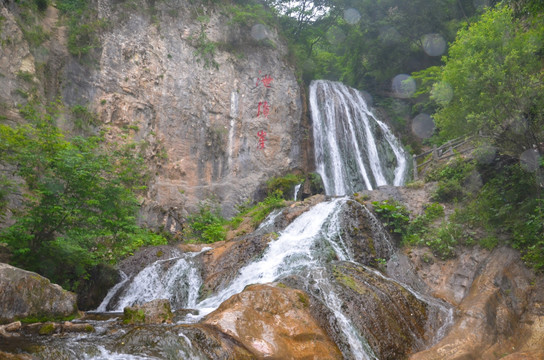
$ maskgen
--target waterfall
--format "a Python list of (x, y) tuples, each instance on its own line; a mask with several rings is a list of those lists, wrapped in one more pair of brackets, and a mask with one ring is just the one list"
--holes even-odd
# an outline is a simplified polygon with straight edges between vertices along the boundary
[[(196, 306), (198, 292), (202, 283), (198, 266), (195, 262), (195, 257), (202, 252), (211, 249), (206, 247), (199, 252), (184, 253), (179, 257), (156, 261), (139, 272), (130, 282), (127, 287), (122, 286), (130, 279), (122, 273), (123, 277), (122, 281), (111, 289), (95, 312), (101, 312), (110, 311), (119, 312), (123, 311), (124, 307), (144, 303), (156, 299), (168, 299), (174, 308), (191, 308)], [(118, 299), (113, 301), (116, 296)]]
[[(391, 240), (379, 222), (365, 206), (345, 197), (339, 197), (316, 205), (296, 218), (271, 241), (262, 255), (239, 270), (237, 275), (217, 292), (198, 302), (198, 291), (202, 284), (198, 257), (206, 248), (199, 252), (185, 253), (173, 258), (154, 262), (132, 277), (124, 275), (120, 284), (112, 289), (99, 308), (117, 312), (130, 305), (139, 304), (158, 298), (168, 298), (175, 309), (189, 308), (195, 311), (187, 314), (178, 324), (196, 323), (216, 309), (230, 297), (243, 291), (247, 285), (280, 282), (286, 279), (299, 279), (304, 290), (329, 310), (334, 322), (336, 340), (346, 360), (377, 360), (378, 356), (370, 345), (358, 324), (349, 317), (354, 315), (347, 312), (341, 287), (331, 279), (331, 262), (356, 263), (357, 247), (344, 236), (346, 214), (351, 214), (353, 207), (361, 207), (367, 219), (373, 241), (382, 243), (387, 254), (394, 252)], [(439, 301), (417, 293), (405, 285), (386, 276), (374, 269), (359, 264), (360, 267), (375, 277), (404, 288), (420, 301), (427, 304), (427, 312), (446, 322), (437, 331), (433, 340), (438, 342), (450, 325), (453, 314), (451, 308)], [(92, 356), (85, 358), (96, 360), (111, 358), (141, 359), (138, 354), (125, 357), (96, 343)], [(187, 346), (180, 350), (183, 358), (208, 358), (192, 347), (190, 339), (180, 331), (179, 336)], [(258, 232), (272, 231), (276, 219), (282, 211), (275, 211), (269, 215)]]
[(314, 147), (317, 172), (321, 175), (327, 195), (348, 195), (364, 189), (372, 190), (377, 187), (388, 184), (398, 186), (402, 185), (408, 172), (407, 154), (385, 123), (376, 118), (370, 110), (360, 92), (337, 82), (320, 80), (311, 82), (310, 89), (310, 105), (313, 125)]
[(294, 189), (293, 200), (296, 201), (297, 201), (298, 194), (300, 189), (302, 185), (301, 183), (299, 184), (297, 184)]
[(200, 302), (196, 307), (199, 311), (198, 317), (189, 316), (194, 322), (218, 308), (220, 304), (235, 294), (242, 292), (247, 285), (268, 283), (299, 270), (306, 269), (320, 265), (316, 253), (312, 249), (322, 232), (322, 227), (339, 209), (343, 199), (339, 199), (318, 204), (294, 220), (280, 235), (277, 240), (271, 242), (261, 259), (249, 264), (240, 270), (238, 276), (232, 281), (230, 285), (218, 293)]

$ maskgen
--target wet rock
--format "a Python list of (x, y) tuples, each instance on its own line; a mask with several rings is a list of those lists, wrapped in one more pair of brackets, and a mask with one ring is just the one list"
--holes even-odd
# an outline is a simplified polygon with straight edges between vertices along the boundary
[(34, 359), (29, 355), (25, 354), (14, 354), (1, 351), (0, 352), (0, 358), (4, 360), (30, 360)]
[(12, 322), (18, 319), (29, 318), (63, 318), (77, 315), (76, 295), (63, 289), (58, 284), (53, 284), (47, 279), (35, 273), (16, 268), (7, 264), (0, 263), (0, 304), (0, 324)]
[(123, 323), (128, 324), (152, 324), (171, 323), (173, 316), (169, 300), (163, 299), (157, 299), (149, 302), (131, 307), (125, 307), (123, 314)]
[(258, 235), (246, 236), (236, 240), (232, 240), (224, 243), (220, 246), (208, 251), (202, 255), (203, 268), (202, 275), (203, 282), (200, 297), (205, 298), (210, 294), (219, 290), (239, 273), (237, 271), (254, 259), (261, 255), (273, 238), (269, 233), (268, 235)]
[(343, 310), (362, 334), (379, 359), (400, 359), (405, 357), (414, 350), (424, 348), (428, 313), (427, 305), (397, 283), (386, 279), (369, 269), (354, 263), (344, 262), (337, 262), (333, 267), (333, 275), (340, 288), (337, 293), (343, 303)]
[(39, 327), (38, 334), (41, 335), (51, 335), (56, 332), (60, 332), (61, 327), (56, 323), (50, 322), (46, 322)]
[(126, 275), (130, 277), (135, 275), (145, 268), (145, 267), (158, 260), (163, 260), (178, 256), (180, 255), (180, 250), (174, 246), (163, 245), (157, 246), (146, 247), (139, 250), (131, 256), (120, 262), (119, 266), (119, 270), (123, 271)]
[(84, 311), (96, 309), (107, 294), (109, 289), (119, 282), (121, 278), (118, 270), (107, 264), (101, 264), (92, 268), (89, 272), (89, 279), (83, 281), (77, 290), (77, 300), (78, 308)]
[(312, 173), (307, 176), (303, 182), (299, 191), (299, 196), (300, 200), (305, 200), (305, 199), (314, 195), (321, 194), (325, 193), (324, 185), (321, 176), (317, 173)]
[[(153, 246), (142, 248), (133, 255), (121, 261), (118, 267), (129, 279), (133, 279), (141, 271), (146, 267), (157, 261), (172, 259), (171, 261), (164, 261), (161, 265), (162, 268), (166, 269), (175, 264), (176, 260), (175, 258), (181, 254), (180, 249), (177, 247), (165, 245)], [(115, 294), (108, 304), (107, 310), (117, 309), (117, 304), (119, 300), (125, 293), (125, 292), (132, 282), (128, 280)], [(105, 295), (99, 300), (101, 301), (104, 299)], [(111, 287), (108, 287), (108, 292)], [(99, 304), (94, 308), (97, 308)]]
[(325, 201), (326, 197), (322, 194), (318, 194), (310, 197), (305, 198), (302, 202), (296, 202), (291, 205), (283, 210), (282, 213), (275, 222), (278, 227), (282, 228), (282, 229), (286, 227), (298, 217), (311, 208), (321, 202)]
[[(541, 354), (544, 337), (544, 314), (543, 308), (544, 300), (544, 280), (525, 267), (521, 261), (519, 254), (514, 250), (502, 247), (490, 253), (474, 249), (466, 250), (459, 259), (443, 262), (433, 263), (433, 267), (437, 265), (446, 271), (438, 276), (424, 277), (435, 293), (442, 294), (456, 304), (461, 293), (454, 289), (467, 288), (457, 308), (457, 319), (449, 332), (444, 338), (431, 348), (411, 356), (411, 360), (424, 360), (441, 358), (452, 359), (498, 359), (509, 353), (512, 359), (530, 359)], [(467, 266), (467, 259), (472, 255), (478, 264)], [(419, 271), (426, 273), (430, 269), (423, 266)], [(458, 273), (463, 274), (462, 281), (456, 279)]]
[(355, 201), (349, 201), (345, 204), (347, 208), (343, 213), (339, 220), (342, 231), (341, 235), (356, 261), (362, 264), (373, 266), (377, 266), (379, 261), (388, 260), (393, 251), (393, 243), (381, 224), (373, 214), (363, 205)]
[(8, 324), (4, 325), (0, 325), (0, 336), (6, 337), (17, 336), (19, 335), (15, 332), (21, 329), (21, 323), (22, 322), (18, 321)]
[(243, 292), (233, 296), (222, 304), (218, 309), (210, 314), (202, 323), (213, 326), (240, 342), (245, 348), (249, 349), (260, 358), (295, 359), (341, 359), (342, 355), (337, 347), (310, 314), (309, 310), (310, 302), (309, 296), (303, 291), (266, 285), (250, 285)]
[(90, 324), (86, 323), (82, 323), (64, 322), (62, 325), (62, 331), (65, 332), (80, 332), (87, 333), (94, 332), (95, 330), (94, 326)]
[[(140, 326), (132, 329), (115, 341), (113, 347), (114, 351), (120, 353), (152, 356), (156, 358), (167, 359), (173, 358), (180, 359), (236, 359), (244, 360), (255, 359), (256, 356), (230, 337), (211, 327), (199, 325), (182, 325), (166, 327), (162, 326), (152, 325), (148, 326)], [(141, 344), (146, 344), (145, 348)]]

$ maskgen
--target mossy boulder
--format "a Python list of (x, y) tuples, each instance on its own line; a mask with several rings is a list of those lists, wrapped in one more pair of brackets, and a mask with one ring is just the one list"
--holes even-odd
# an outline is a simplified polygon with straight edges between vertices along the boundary
[(58, 284), (53, 284), (47, 279), (35, 273), (17, 268), (0, 262), (0, 324), (4, 324), (19, 320), (26, 322), (52, 320), (58, 320), (72, 318), (78, 314), (75, 294), (63, 289)]
[(153, 324), (170, 323), (172, 322), (173, 314), (171, 310), (171, 306), (169, 300), (165, 299), (157, 299), (137, 306), (124, 308), (123, 321), (126, 324)]

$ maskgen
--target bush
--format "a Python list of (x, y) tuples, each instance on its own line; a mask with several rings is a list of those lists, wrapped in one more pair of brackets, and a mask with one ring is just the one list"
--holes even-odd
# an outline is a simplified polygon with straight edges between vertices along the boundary
[(201, 203), (197, 213), (189, 215), (187, 219), (188, 228), (185, 233), (186, 239), (191, 242), (196, 242), (211, 243), (224, 240), (226, 237), (226, 230), (224, 226), (227, 222), (220, 214), (219, 206)]
[(397, 201), (389, 199), (391, 200), (387, 200), (379, 202), (372, 202), (373, 207), (374, 205), (374, 210), (383, 222), (384, 226), (388, 228), (390, 232), (404, 236), (407, 234), (408, 228), (410, 224), (410, 214), (408, 210), (401, 204)]
[(288, 174), (282, 177), (277, 177), (273, 178), (267, 182), (267, 194), (273, 194), (277, 192), (281, 192), (286, 200), (292, 200), (292, 196), (294, 189), (296, 185), (301, 183), (304, 179), (302, 176), (293, 174)]

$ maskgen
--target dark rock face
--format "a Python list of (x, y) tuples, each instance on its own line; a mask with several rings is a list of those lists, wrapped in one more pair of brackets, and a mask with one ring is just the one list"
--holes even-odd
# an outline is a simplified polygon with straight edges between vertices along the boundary
[(332, 269), (333, 275), (341, 290), (337, 292), (344, 304), (344, 309), (348, 316), (365, 337), (379, 359), (402, 359), (415, 350), (421, 348), (424, 344), (422, 340), (424, 338), (427, 319), (427, 306), (407, 290), (395, 282), (385, 279), (367, 268), (348, 262), (340, 262), (333, 265)]
[(78, 308), (84, 311), (96, 309), (107, 294), (108, 290), (120, 281), (119, 271), (111, 266), (104, 264), (100, 264), (90, 270), (89, 275), (90, 275), (89, 280), (87, 280), (77, 289), (77, 300)]
[(16, 268), (7, 264), (0, 263), (0, 323), (8, 323), (20, 319), (29, 317), (64, 318), (77, 314), (76, 295), (61, 288), (59, 285), (53, 284), (47, 279), (35, 273)]
[(348, 201), (347, 204), (348, 209), (341, 218), (341, 224), (340, 228), (343, 229), (341, 236), (348, 245), (356, 261), (362, 264), (372, 266), (376, 266), (379, 260), (387, 260), (393, 252), (393, 245), (389, 236), (386, 235), (386, 231), (374, 215), (363, 205), (355, 201)]
[(150, 247), (139, 249), (134, 255), (127, 258), (119, 264), (119, 270), (123, 271), (129, 277), (136, 275), (147, 266), (158, 260), (163, 260), (178, 256), (180, 255), (180, 250), (176, 247), (165, 245), (160, 246)]
[(320, 175), (316, 173), (312, 173), (307, 176), (302, 184), (301, 188), (299, 191), (299, 199), (303, 200), (314, 195), (321, 194), (325, 193), (324, 185), (322, 179)]

